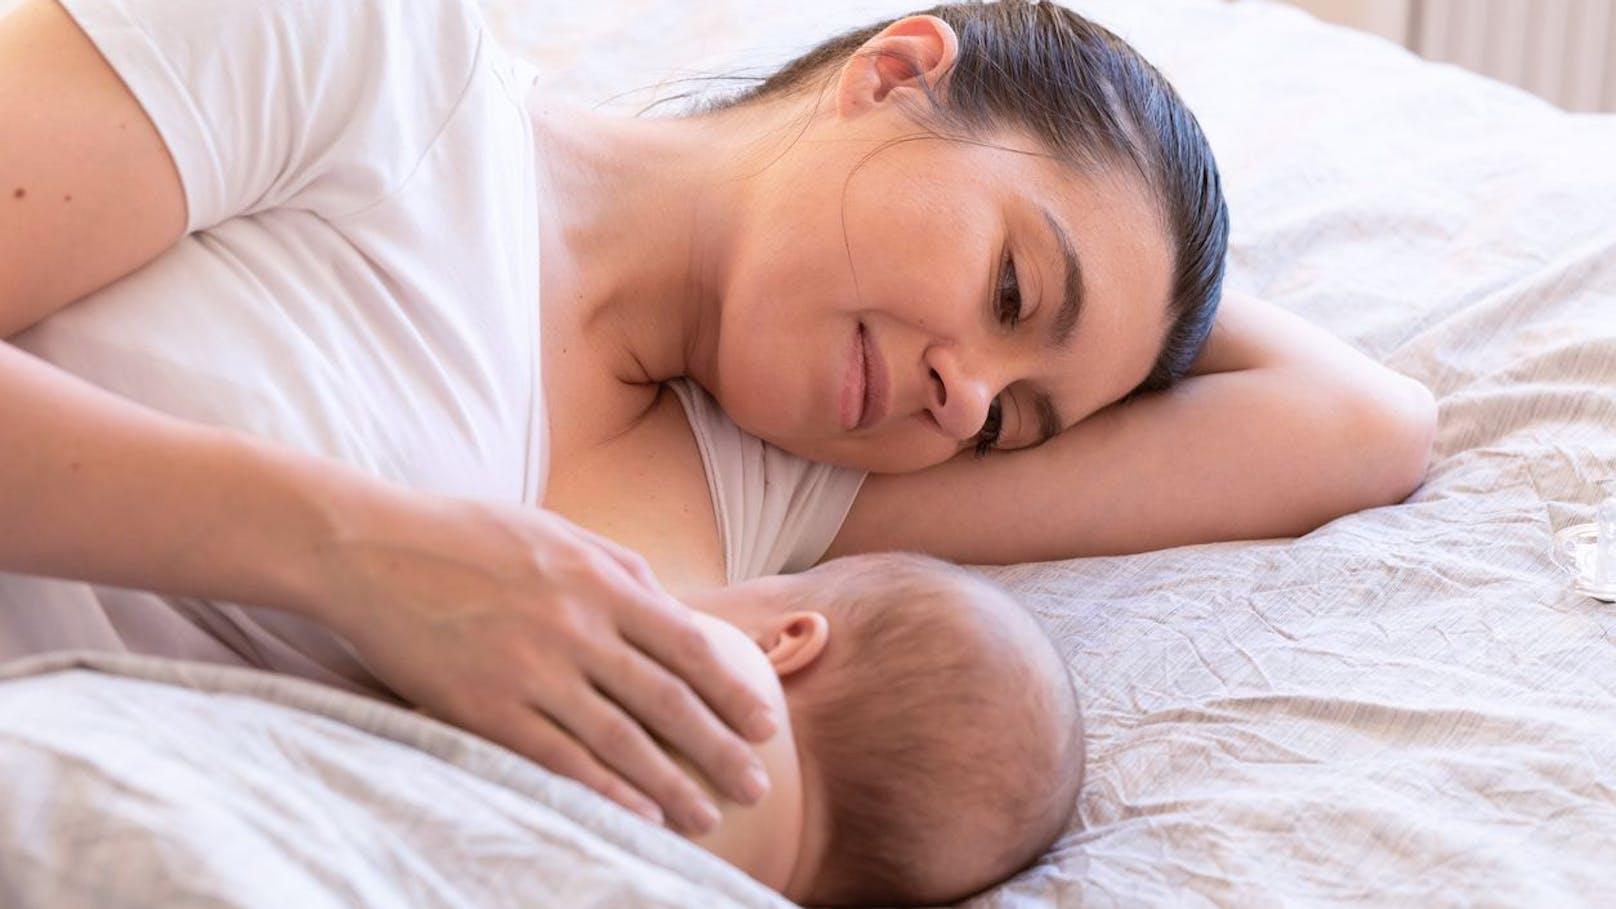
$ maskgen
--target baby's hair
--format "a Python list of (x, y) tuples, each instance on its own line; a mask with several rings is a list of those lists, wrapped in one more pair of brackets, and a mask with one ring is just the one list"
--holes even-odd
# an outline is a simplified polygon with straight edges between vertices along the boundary
[(792, 701), (802, 720), (800, 731), (825, 791), (829, 823), (829, 847), (805, 903), (816, 906), (925, 905), (953, 902), (1012, 875), (1037, 859), (1066, 827), (1074, 810), (1084, 762), (1080, 712), (1067, 668), (1037, 619), (997, 585), (957, 566), (922, 556), (891, 554), (864, 558), (820, 589), (815, 607), (831, 621), (826, 654), (804, 672)]

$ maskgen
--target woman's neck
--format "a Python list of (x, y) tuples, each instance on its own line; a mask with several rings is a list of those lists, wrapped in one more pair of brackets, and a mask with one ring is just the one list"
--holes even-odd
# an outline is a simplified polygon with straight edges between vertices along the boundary
[(756, 188), (759, 148), (746, 142), (767, 112), (738, 111), (687, 119), (634, 119), (607, 115), (555, 101), (535, 91), (527, 101), (536, 143), (541, 233), (541, 291), (547, 322), (559, 315), (603, 351), (620, 382), (650, 383), (687, 375), (712, 388), (726, 264), (734, 238), (744, 229), (749, 196)]

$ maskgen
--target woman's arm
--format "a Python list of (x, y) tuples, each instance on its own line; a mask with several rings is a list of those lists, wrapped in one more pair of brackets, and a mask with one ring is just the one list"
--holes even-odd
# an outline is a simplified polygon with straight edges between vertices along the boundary
[(924, 472), (868, 477), (829, 556), (881, 549), (913, 549), (968, 563), (992, 564), (1135, 552), (1209, 541), (1297, 536), (1348, 512), (1400, 501), (1423, 480), (1435, 427), (1435, 407), (1428, 389), (1374, 362), (1323, 331), (1268, 303), (1231, 292), (1223, 299), (1216, 327), (1192, 375), (1173, 389), (1100, 411), (1039, 448), (975, 458), (970, 452)]
[[(740, 802), (755, 801), (746, 779), (757, 759), (727, 726), (767, 736), (766, 700), (717, 658), (688, 610), (661, 590), (641, 559), (542, 510), (441, 498), (388, 484), (349, 467), (247, 436), (181, 421), (116, 397), (0, 341), (0, 569), (278, 608), (320, 621), (349, 639), (382, 681), (427, 710), (512, 748), (647, 815), (662, 807), (679, 826), (701, 833), (717, 808), (651, 737), (658, 734)], [(30, 0), (0, 20), (0, 336), (8, 338), (159, 255), (183, 234), (186, 206), (178, 174), (155, 126), (101, 55), (54, 0)]]
[[(0, 341), (0, 503), (0, 571), (58, 577), (281, 609), (318, 621), (350, 640), (378, 679), (431, 713), (511, 748), (636, 810), (700, 834), (718, 819), (716, 806), (652, 738), (653, 733), (685, 755), (735, 801), (755, 801), (748, 779), (757, 759), (731, 728), (761, 739), (773, 730), (757, 721), (767, 702), (713, 652), (688, 610), (661, 590), (640, 558), (541, 509), (443, 498), (385, 483), (352, 468), (235, 433), (180, 421), (118, 399)], [(28, 603), (0, 602), (0, 609), (30, 608)]]
[(0, 339), (9, 338), (69, 303), (139, 268), (172, 245), (184, 232), (187, 208), (177, 171), (154, 125), (95, 47), (54, 0), (28, 0), (0, 19)]

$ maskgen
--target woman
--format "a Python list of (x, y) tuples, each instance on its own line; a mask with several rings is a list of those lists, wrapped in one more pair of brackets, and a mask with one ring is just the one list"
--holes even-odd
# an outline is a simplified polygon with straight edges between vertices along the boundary
[(699, 833), (712, 821), (698, 788), (646, 740), (660, 735), (731, 796), (751, 802), (767, 787), (736, 731), (759, 741), (774, 728), (758, 695), (720, 667), (686, 610), (658, 587), (641, 558), (561, 516), (627, 470), (612, 445), (654, 408), (662, 381), (690, 376), (742, 427), (801, 458), (868, 472), (828, 554), (908, 547), (964, 561), (1005, 562), (1299, 533), (1341, 513), (1402, 498), (1421, 478), (1433, 423), (1430, 395), (1270, 306), (1220, 292), (1225, 224), (1217, 176), (1199, 129), (1163, 81), (1118, 40), (1054, 6), (1020, 3), (936, 9), (828, 43), (740, 103), (681, 120), (620, 121), (565, 107), (532, 90), (533, 74), (490, 46), (471, 3), (368, 0), (293, 5), (211, 0), (26, 0), (0, 27), (0, 336), (0, 419), (9, 440), (0, 459), (0, 606), (111, 626), (111, 641), (166, 649), (155, 629), (175, 614), (273, 668), (348, 660), (405, 698), (643, 811)]

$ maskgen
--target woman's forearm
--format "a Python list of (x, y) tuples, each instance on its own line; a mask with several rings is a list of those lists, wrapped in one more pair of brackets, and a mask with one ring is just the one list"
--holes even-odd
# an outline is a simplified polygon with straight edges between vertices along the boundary
[(887, 548), (915, 549), (968, 562), (999, 563), (1133, 552), (1204, 542), (1300, 535), (1342, 514), (1402, 500), (1423, 478), (1435, 423), (1431, 394), (1417, 383), (1380, 366), (1316, 327), (1260, 301), (1231, 296), (1196, 374), (1170, 391), (1106, 409), (1038, 448), (975, 459), (968, 454), (920, 474), (869, 477), (831, 554)]
[(368, 507), (384, 493), (384, 485), (355, 470), (240, 435), (171, 418), (108, 394), (0, 341), (0, 503), (0, 570), (65, 578), (287, 609), (330, 623), (329, 604), (315, 594), (319, 542), (330, 539), (338, 516)]
[(1208, 417), (1206, 456), (1229, 477), (1233, 492), (1248, 492), (1255, 502), (1222, 495), (1219, 502), (1250, 513), (1251, 526), (1266, 536), (1299, 535), (1343, 514), (1401, 501), (1424, 480), (1437, 420), (1433, 394), (1422, 384), (1388, 369), (1322, 329), (1270, 303), (1238, 294), (1227, 294), (1217, 327), (1191, 378), (1182, 384), (1178, 410), (1195, 409)]
[(1430, 438), (1428, 394), (1417, 384), (1389, 376), (1379, 387), (1346, 387), (1300, 372), (1271, 367), (1194, 376), (1172, 392), (1105, 413), (1048, 452), (1054, 470), (1085, 490), (1070, 510), (1047, 512), (1044, 540), (1065, 540), (1065, 552), (1047, 551), (1042, 557), (1125, 553), (1215, 541), (1300, 536), (1341, 515), (1403, 500), (1423, 478)]
[(321, 622), (348, 639), (376, 677), (404, 700), (519, 752), (655, 819), (666, 816), (694, 834), (708, 831), (718, 813), (693, 779), (656, 746), (653, 734), (698, 765), (718, 790), (747, 805), (757, 801), (763, 770), (735, 728), (761, 742), (774, 731), (768, 704), (736, 668), (723, 664), (685, 608), (658, 588), (641, 560), (541, 509), (435, 496), (377, 480), (351, 468), (238, 434), (187, 424), (116, 398), (0, 341), (0, 571), (40, 574), (283, 609)]

